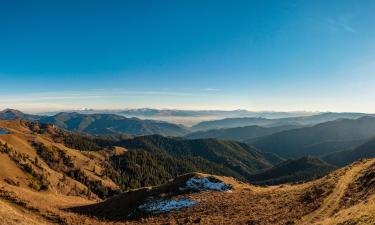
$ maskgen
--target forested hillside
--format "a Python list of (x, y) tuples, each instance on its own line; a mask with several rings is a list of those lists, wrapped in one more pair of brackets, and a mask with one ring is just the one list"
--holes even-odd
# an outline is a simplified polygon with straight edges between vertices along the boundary
[(205, 131), (199, 131), (190, 133), (184, 137), (190, 139), (195, 139), (212, 138), (228, 140), (244, 141), (248, 141), (253, 139), (279, 132), (286, 130), (290, 130), (292, 129), (299, 128), (299, 126), (288, 125), (284, 126), (269, 127), (253, 126), (249, 126), (232, 128), (222, 129), (216, 129)]
[(375, 117), (363, 117), (355, 120), (343, 119), (324, 123), (313, 126), (285, 131), (266, 136), (248, 144), (252, 145), (261, 150), (274, 153), (287, 158), (296, 158), (308, 155), (323, 155), (337, 151), (348, 150), (355, 148), (375, 136)]
[(355, 161), (359, 160), (363, 158), (374, 158), (375, 156), (375, 138), (364, 144), (352, 150), (342, 151), (335, 152), (324, 156), (321, 158), (326, 161), (337, 166), (344, 166), (349, 164)]
[[(153, 177), (157, 177), (163, 181), (180, 174), (194, 171), (224, 175), (231, 176), (245, 180), (251, 174), (259, 170), (269, 168), (281, 162), (281, 158), (272, 154), (260, 152), (242, 143), (231, 141), (225, 141), (213, 139), (187, 140), (179, 138), (168, 138), (156, 135), (144, 136), (120, 141), (114, 144), (125, 148), (129, 150), (125, 155), (115, 156), (112, 159), (117, 168), (126, 173), (132, 171), (130, 176), (141, 180), (143, 177), (154, 185)], [(142, 165), (141, 169), (135, 170), (137, 165)]]
[(303, 157), (295, 160), (288, 160), (277, 165), (276, 166), (261, 172), (251, 175), (249, 179), (251, 183), (257, 184), (268, 185), (273, 185), (285, 183), (300, 182), (305, 182), (311, 180), (316, 179), (323, 176), (337, 168), (315, 157)]

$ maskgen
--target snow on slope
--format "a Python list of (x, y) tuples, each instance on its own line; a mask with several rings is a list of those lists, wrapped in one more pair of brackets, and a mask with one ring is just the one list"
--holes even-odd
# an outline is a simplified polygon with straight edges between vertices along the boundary
[(180, 190), (184, 190), (203, 191), (209, 191), (207, 190), (226, 192), (230, 192), (232, 188), (232, 186), (221, 181), (213, 177), (198, 178), (192, 177), (186, 182), (186, 186), (182, 188), (180, 188)]
[[(150, 200), (143, 204), (138, 207), (140, 209), (150, 213), (162, 213), (182, 209), (180, 208), (192, 207), (199, 202), (189, 199), (183, 198), (181, 199), (166, 199)], [(202, 178), (193, 177), (187, 180), (184, 187), (179, 187), (180, 191), (210, 191), (231, 192), (232, 186), (221, 181), (211, 176)]]
[(159, 213), (168, 212), (174, 210), (178, 210), (182, 208), (189, 207), (191, 207), (197, 203), (198, 202), (188, 199), (169, 199), (165, 200), (159, 200), (152, 202), (148, 202), (139, 206), (138, 208), (146, 211), (152, 213)]

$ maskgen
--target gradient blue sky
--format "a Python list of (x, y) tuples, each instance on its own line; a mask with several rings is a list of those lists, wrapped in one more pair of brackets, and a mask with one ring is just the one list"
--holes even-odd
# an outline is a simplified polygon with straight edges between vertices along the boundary
[(0, 108), (10, 107), (30, 111), (38, 111), (82, 108), (116, 108), (143, 107), (196, 109), (222, 109), (281, 110), (285, 111), (302, 110), (375, 112), (375, 0), (275, 1), (222, 1), (218, 0), (156, 1), (116, 1), (92, 0), (38, 1), (0, 0)]

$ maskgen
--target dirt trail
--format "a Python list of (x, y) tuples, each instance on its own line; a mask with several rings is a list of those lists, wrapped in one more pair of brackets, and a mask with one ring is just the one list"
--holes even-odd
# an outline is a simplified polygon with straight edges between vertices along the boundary
[(299, 221), (295, 224), (308, 225), (312, 224), (317, 223), (323, 219), (331, 217), (339, 206), (340, 201), (344, 194), (348, 186), (354, 179), (357, 174), (365, 168), (366, 168), (374, 162), (369, 161), (368, 162), (355, 164), (349, 169), (346, 172), (339, 180), (335, 188), (331, 194), (326, 198), (321, 206), (316, 210), (311, 213), (306, 215)]

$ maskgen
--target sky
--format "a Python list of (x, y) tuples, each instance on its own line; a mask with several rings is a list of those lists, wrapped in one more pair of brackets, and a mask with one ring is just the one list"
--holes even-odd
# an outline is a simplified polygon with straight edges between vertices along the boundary
[(193, 0), (170, 1), (166, 0), (105, 0), (24, 1), (16, 0), (0, 0), (0, 108), (14, 108), (31, 112), (88, 108), (103, 109), (141, 108), (208, 109), (246, 109), (254, 111), (270, 110), (281, 111), (326, 111), (375, 112), (375, 1), (357, 0), (276, 1), (266, 0), (253, 1)]

